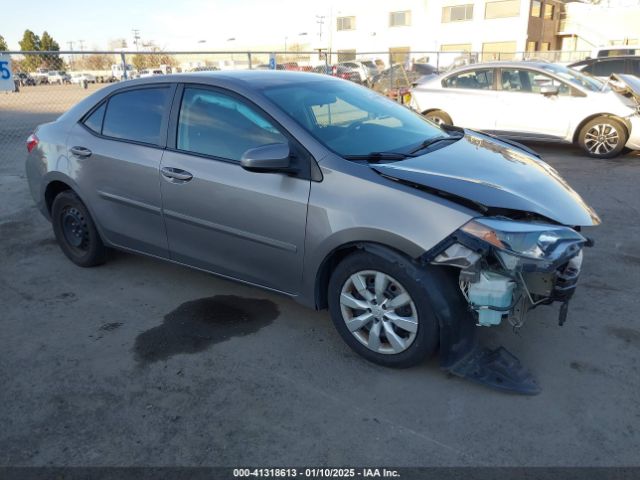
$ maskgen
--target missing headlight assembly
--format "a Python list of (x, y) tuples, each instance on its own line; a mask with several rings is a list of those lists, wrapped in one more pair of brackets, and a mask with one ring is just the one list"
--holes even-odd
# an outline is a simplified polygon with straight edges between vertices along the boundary
[(569, 301), (575, 289), (581, 268), (583, 247), (592, 245), (590, 241), (575, 230), (569, 227), (542, 223), (513, 221), (509, 219), (492, 217), (481, 217), (470, 221), (430, 252), (426, 260), (433, 264), (460, 268), (459, 281), (460, 289), (475, 317), (479, 326), (499, 325), (505, 318), (516, 330), (523, 325), (528, 311), (540, 305), (561, 302), (559, 325), (563, 324), (567, 315)]

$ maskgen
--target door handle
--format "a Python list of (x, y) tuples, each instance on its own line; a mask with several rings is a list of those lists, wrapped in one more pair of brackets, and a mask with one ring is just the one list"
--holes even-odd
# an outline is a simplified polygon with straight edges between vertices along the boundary
[(168, 178), (183, 181), (185, 182), (190, 180), (194, 177), (192, 174), (186, 171), (177, 168), (169, 167), (161, 167), (161, 174)]
[(92, 153), (92, 151), (85, 147), (79, 146), (74, 146), (69, 149), (72, 154), (78, 157), (82, 158), (89, 157)]

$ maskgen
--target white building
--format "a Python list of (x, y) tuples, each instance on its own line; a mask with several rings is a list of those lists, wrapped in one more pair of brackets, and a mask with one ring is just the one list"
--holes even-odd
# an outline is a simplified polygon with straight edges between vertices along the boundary
[[(562, 3), (556, 0), (396, 0), (392, 2), (343, 3), (333, 9), (330, 25), (329, 48), (334, 52), (338, 52), (341, 60), (366, 52), (383, 52), (388, 54), (394, 62), (406, 60), (409, 52), (478, 52), (483, 59), (510, 59), (515, 52), (535, 52), (560, 49), (560, 40), (556, 35), (561, 13)], [(412, 58), (432, 55), (411, 53)]]

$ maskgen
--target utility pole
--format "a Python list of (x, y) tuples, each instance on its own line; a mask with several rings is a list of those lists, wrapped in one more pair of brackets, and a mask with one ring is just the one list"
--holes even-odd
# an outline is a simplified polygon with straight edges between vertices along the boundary
[(82, 40), (78, 40), (80, 51), (83, 51), (84, 45), (84, 40), (80, 39)]
[(323, 15), (316, 15), (316, 22), (319, 26), (319, 38), (320, 44), (322, 41), (322, 35), (323, 27), (325, 16)]
[(138, 51), (140, 38), (140, 33), (139, 29), (132, 29), (133, 36), (134, 40), (134, 43), (136, 47), (136, 51)]
[[(73, 54), (70, 54), (69, 57), (69, 65), (73, 70)], [(67, 42), (70, 51), (73, 51), (73, 47), (74, 43), (73, 41), (69, 41)]]

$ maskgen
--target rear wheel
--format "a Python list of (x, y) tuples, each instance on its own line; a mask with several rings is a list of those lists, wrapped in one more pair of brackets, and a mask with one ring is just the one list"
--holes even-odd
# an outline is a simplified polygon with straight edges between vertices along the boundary
[(439, 110), (434, 110), (424, 114), (425, 117), (438, 125), (444, 125), (442, 124), (452, 125), (453, 123), (451, 118), (446, 112)]
[(403, 368), (417, 364), (433, 354), (438, 344), (438, 321), (422, 288), (424, 272), (409, 260), (394, 262), (368, 252), (358, 252), (344, 259), (333, 272), (329, 284), (329, 307), (333, 322), (345, 342), (355, 351), (370, 361), (384, 366)]
[(64, 254), (77, 265), (84, 267), (90, 267), (100, 265), (106, 261), (106, 250), (88, 210), (76, 194), (68, 190), (57, 195), (53, 201), (51, 217), (54, 233), (58, 243)]
[(628, 135), (626, 130), (621, 122), (615, 119), (607, 117), (597, 117), (584, 125), (580, 131), (578, 139), (579, 146), (590, 156), (596, 158), (611, 158), (619, 155), (622, 151), (628, 139)]

